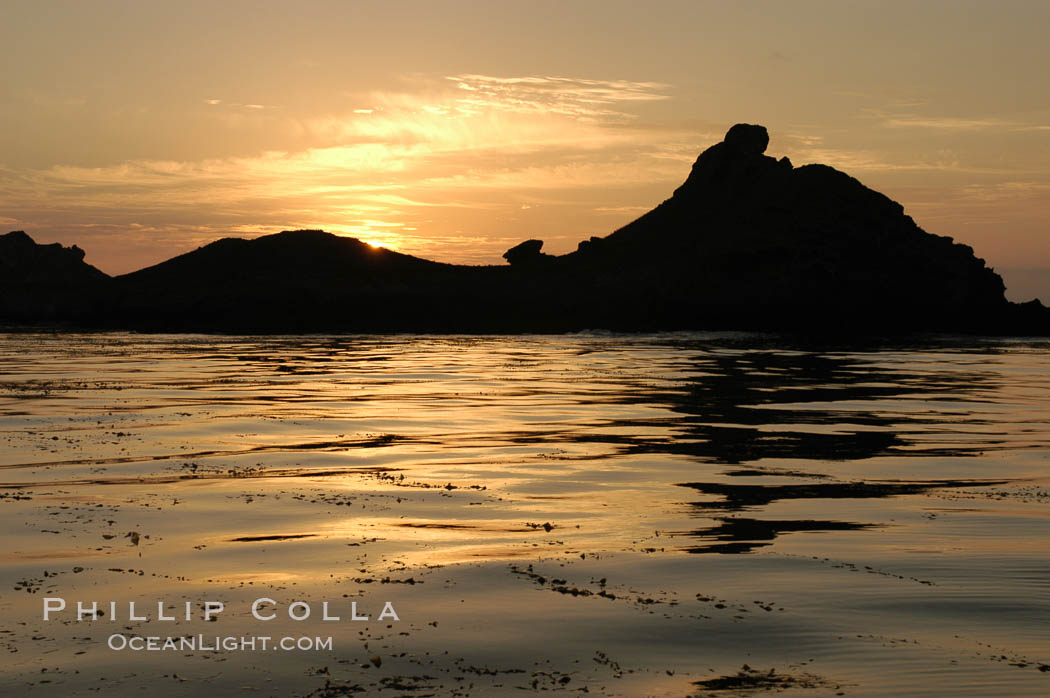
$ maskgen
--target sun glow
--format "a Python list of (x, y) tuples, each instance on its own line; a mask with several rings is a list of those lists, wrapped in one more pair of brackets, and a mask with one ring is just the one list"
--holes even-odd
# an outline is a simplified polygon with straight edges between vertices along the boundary
[[(253, 118), (277, 136), (292, 134), (306, 147), (280, 147), (245, 156), (184, 160), (141, 159), (94, 167), (55, 165), (25, 177), (6, 177), (0, 167), (0, 198), (12, 203), (5, 212), (20, 222), (34, 216), (47, 218), (21, 227), (74, 228), (77, 240), (96, 262), (115, 253), (105, 245), (120, 236), (121, 264), (126, 272), (233, 233), (250, 237), (292, 229), (320, 229), (365, 241), (370, 245), (449, 262), (498, 264), (503, 251), (540, 228), (553, 253), (630, 218), (610, 222), (609, 206), (622, 203), (618, 187), (637, 189), (640, 182), (663, 181), (662, 190), (680, 179), (683, 161), (650, 155), (668, 135), (634, 125), (634, 104), (667, 99), (665, 84), (550, 77), (496, 78), (479, 75), (461, 75), (433, 80), (413, 92), (378, 92), (367, 94), (368, 110), (358, 100), (344, 111), (303, 118), (268, 109), (237, 110), (237, 128)], [(580, 198), (590, 219), (575, 223), (572, 231), (563, 230), (567, 222), (580, 217)], [(206, 105), (213, 110), (225, 109), (228, 101), (213, 97)], [(613, 199), (593, 205), (588, 190)], [(135, 259), (150, 248), (156, 248), (155, 258)]]
[(368, 245), (374, 249), (385, 249), (393, 251), (398, 251), (404, 242), (398, 233), (387, 230), (378, 230), (374, 227), (366, 225), (360, 226), (332, 225), (327, 226), (319, 225), (314, 227), (324, 229), (341, 237), (353, 238)]

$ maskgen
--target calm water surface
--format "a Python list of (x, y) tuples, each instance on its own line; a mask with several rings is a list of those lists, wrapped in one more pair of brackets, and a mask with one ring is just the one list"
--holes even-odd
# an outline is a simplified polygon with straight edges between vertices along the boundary
[[(7, 695), (521, 695), (523, 691), (620, 696), (755, 695), (1050, 695), (1050, 342), (931, 339), (870, 349), (800, 345), (760, 335), (449, 337), (251, 337), (0, 334), (0, 613), (0, 693)], [(332, 638), (332, 647), (300, 651), (211, 649), (215, 637)], [(204, 637), (204, 648), (154, 651), (110, 650), (111, 637)], [(43, 598), (100, 603), (101, 618), (78, 621), (70, 609), (43, 621)], [(249, 608), (259, 598), (273, 599), (276, 619), (259, 622)], [(289, 605), (301, 600), (312, 610), (306, 621), (288, 618)], [(226, 604), (215, 621), (200, 617), (207, 600)], [(388, 601), (400, 620), (377, 618)], [(157, 619), (158, 599), (176, 621)], [(149, 620), (128, 618), (130, 600)], [(351, 621), (351, 601), (369, 621)], [(322, 620), (324, 601), (339, 621)]]

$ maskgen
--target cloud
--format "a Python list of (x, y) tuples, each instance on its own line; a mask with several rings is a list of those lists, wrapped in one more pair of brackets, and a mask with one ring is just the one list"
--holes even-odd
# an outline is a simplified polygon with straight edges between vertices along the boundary
[(828, 165), (850, 174), (878, 173), (887, 175), (911, 173), (936, 173), (960, 175), (1001, 176), (1012, 174), (1015, 170), (977, 164), (966, 159), (952, 149), (941, 149), (931, 152), (915, 152), (907, 149), (900, 151), (877, 150), (869, 148), (837, 148), (821, 146), (819, 140), (812, 141), (817, 145), (808, 145), (804, 139), (796, 139), (794, 147), (786, 151), (795, 166), (811, 163)]
[(1049, 124), (994, 117), (976, 117), (928, 116), (909, 114), (880, 114), (881, 124), (885, 127), (893, 129), (917, 129), (956, 132), (976, 131), (1027, 132), (1050, 130)]
[(796, 166), (809, 163), (818, 163), (831, 166), (847, 173), (868, 172), (942, 171), (949, 170), (956, 171), (961, 169), (956, 158), (950, 157), (901, 162), (890, 159), (886, 153), (869, 149), (854, 149), (808, 146), (804, 145), (791, 153), (791, 159)]
[[(252, 156), (179, 160), (139, 159), (97, 167), (59, 165), (39, 170), (0, 170), (0, 198), (9, 203), (5, 211), (30, 227), (67, 230), (71, 242), (92, 237), (98, 249), (155, 248), (153, 262), (229, 233), (257, 234), (298, 227), (318, 227), (450, 261), (499, 261), (499, 254), (530, 227), (542, 226), (548, 240), (601, 233), (651, 204), (623, 198), (650, 184), (664, 189), (680, 183), (704, 141), (693, 131), (635, 124), (632, 106), (668, 99), (669, 86), (659, 83), (542, 76), (504, 77), (464, 74), (425, 83), (412, 92), (380, 92), (367, 96), (371, 107), (303, 119), (276, 110), (272, 126), (305, 136), (314, 145), (298, 150), (264, 150)], [(261, 113), (265, 105), (242, 105), (209, 98), (208, 105)]]
[(596, 212), (603, 213), (612, 213), (616, 214), (625, 213), (634, 213), (636, 214), (643, 213), (649, 209), (645, 206), (602, 206), (592, 209)]
[(883, 124), (890, 128), (915, 128), (945, 130), (982, 130), (986, 129), (1007, 130), (1015, 130), (1026, 127), (1017, 121), (995, 118), (969, 118), (947, 117), (932, 118), (917, 116), (895, 116), (885, 120)]
[(963, 186), (960, 192), (961, 198), (973, 201), (993, 202), (1014, 201), (1022, 199), (1043, 198), (1050, 192), (1050, 182), (1044, 181), (1006, 181), (983, 184), (971, 184)]
[(446, 77), (443, 84), (429, 84), (417, 92), (405, 93), (378, 92), (369, 96), (375, 106), (366, 110), (358, 108), (345, 115), (331, 114), (306, 120), (305, 129), (318, 138), (339, 142), (367, 141), (389, 143), (425, 142), (436, 150), (473, 150), (499, 147), (505, 151), (542, 150), (568, 144), (574, 147), (604, 148), (630, 137), (646, 135), (616, 129), (636, 119), (627, 107), (642, 102), (669, 99), (662, 91), (670, 88), (662, 83), (576, 79), (561, 77), (533, 77), (505, 78), (471, 74)]
[(459, 109), (492, 108), (529, 114), (555, 114), (593, 119), (633, 119), (633, 114), (612, 107), (617, 104), (665, 100), (670, 97), (662, 92), (671, 86), (662, 83), (614, 80), (595, 80), (555, 76), (507, 78), (473, 74), (446, 77), (456, 83), (457, 88), (469, 95), (456, 100)]

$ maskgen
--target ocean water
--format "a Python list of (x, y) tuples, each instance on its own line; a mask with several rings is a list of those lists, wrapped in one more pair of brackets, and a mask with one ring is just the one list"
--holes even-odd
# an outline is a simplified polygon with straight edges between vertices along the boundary
[(0, 614), (0, 695), (518, 696), (525, 692), (607, 696), (786, 695), (1030, 696), (1050, 694), (1050, 341), (933, 337), (855, 347), (752, 334), (584, 335), (560, 336), (384, 336), (230, 337), (115, 334), (0, 334)]

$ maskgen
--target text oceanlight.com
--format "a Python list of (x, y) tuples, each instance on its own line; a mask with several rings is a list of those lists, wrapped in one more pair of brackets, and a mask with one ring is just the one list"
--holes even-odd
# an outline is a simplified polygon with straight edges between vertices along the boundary
[(332, 637), (310, 637), (306, 636), (274, 638), (270, 636), (205, 636), (201, 634), (176, 637), (167, 637), (114, 634), (109, 636), (107, 644), (111, 650), (154, 651), (264, 651), (271, 650), (294, 651), (317, 651), (334, 649)]

